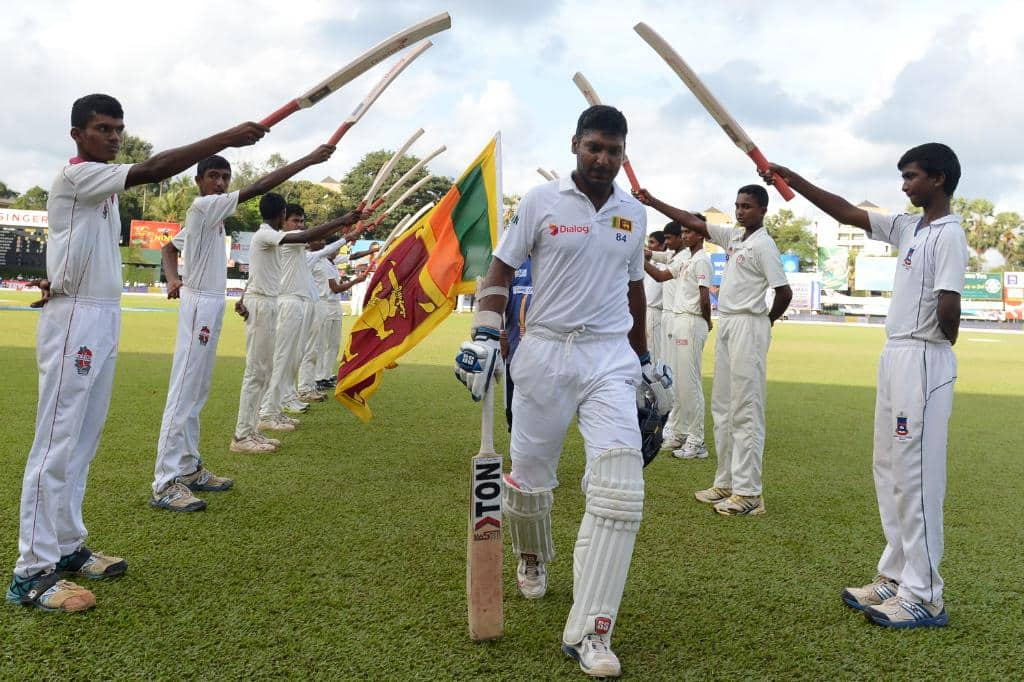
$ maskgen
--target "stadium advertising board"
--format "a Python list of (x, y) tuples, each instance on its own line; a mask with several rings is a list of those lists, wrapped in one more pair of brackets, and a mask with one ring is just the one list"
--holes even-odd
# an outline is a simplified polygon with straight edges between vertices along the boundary
[(170, 242), (172, 238), (180, 232), (181, 228), (179, 223), (138, 220), (132, 220), (130, 224), (130, 245), (146, 249), (160, 249), (165, 245)]
[(823, 289), (833, 291), (844, 290), (849, 287), (848, 278), (848, 261), (849, 249), (845, 247), (818, 247), (818, 269), (821, 276), (821, 285)]
[(821, 283), (819, 273), (787, 272), (787, 278), (793, 294), (789, 308), (799, 310), (810, 310), (821, 311)]
[(800, 257), (794, 254), (786, 253), (781, 255), (781, 262), (784, 272), (788, 274), (791, 273), (797, 273), (800, 269)]
[(25, 210), (5, 208), (0, 208), (0, 225), (17, 227), (44, 228), (48, 228), (48, 215), (46, 211), (29, 210)]
[(720, 286), (724, 272), (727, 258), (725, 253), (711, 253), (710, 256), (713, 270), (712, 283), (715, 286)]
[(896, 269), (897, 259), (892, 257), (857, 256), (855, 266), (855, 289), (873, 291), (892, 291)]
[(238, 265), (249, 263), (249, 255), (253, 232), (235, 232), (231, 234), (231, 239), (229, 256), (229, 260)]
[(1024, 320), (1024, 272), (1003, 272), (1003, 286), (1005, 309), (1005, 319), (1010, 320)]
[(984, 273), (966, 272), (963, 294), (963, 298), (968, 300), (995, 301), (1003, 301), (1003, 290), (1002, 275), (998, 273)]

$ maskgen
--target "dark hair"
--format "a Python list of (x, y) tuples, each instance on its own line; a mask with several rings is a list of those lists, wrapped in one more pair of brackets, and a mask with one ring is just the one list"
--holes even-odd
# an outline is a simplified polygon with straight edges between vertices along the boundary
[(748, 194), (756, 199), (761, 208), (768, 209), (769, 199), (767, 190), (763, 186), (757, 185), (745, 185), (736, 192), (739, 194)]
[(265, 220), (271, 220), (279, 218), (286, 207), (285, 199), (279, 194), (271, 192), (263, 195), (260, 200), (259, 207), (261, 217)]
[(594, 105), (583, 111), (578, 119), (575, 136), (580, 137), (589, 131), (596, 131), (615, 136), (627, 137), (627, 123), (623, 114), (613, 107), (606, 105)]
[(961, 174), (960, 164), (958, 158), (952, 149), (945, 144), (932, 142), (920, 145), (910, 149), (899, 159), (897, 166), (901, 172), (907, 164), (916, 163), (931, 177), (937, 177), (940, 173), (946, 177), (942, 188), (947, 196), (951, 196), (958, 185)]
[(230, 163), (225, 159), (218, 155), (213, 155), (199, 162), (197, 166), (196, 176), (201, 178), (208, 169), (221, 169), (226, 170), (230, 173), (232, 169)]
[(94, 114), (106, 115), (115, 118), (123, 118), (123, 110), (120, 103), (111, 96), (103, 94), (90, 94), (77, 99), (73, 104), (71, 112), (71, 127), (82, 129), (86, 127), (89, 121)]
[(286, 211), (285, 215), (286, 219), (292, 216), (305, 216), (305, 212), (304, 208), (300, 205), (295, 203), (288, 203), (286, 207)]
[(707, 219), (702, 213), (698, 212), (692, 212), (692, 215), (696, 217), (702, 221), (702, 222), (707, 223)]
[(648, 234), (648, 238), (654, 239), (659, 245), (663, 245), (665, 241), (665, 233), (662, 231), (654, 231)]
[(671, 235), (677, 237), (681, 236), (681, 224), (675, 221), (671, 221), (666, 224), (663, 230), (666, 235)]

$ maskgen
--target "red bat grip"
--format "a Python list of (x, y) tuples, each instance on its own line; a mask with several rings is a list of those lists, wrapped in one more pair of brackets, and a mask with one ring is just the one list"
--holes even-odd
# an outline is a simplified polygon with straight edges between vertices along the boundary
[(353, 124), (347, 120), (331, 135), (326, 144), (333, 146), (337, 144)]
[(627, 176), (632, 189), (635, 191), (639, 191), (641, 187), (630, 162), (627, 160), (623, 162), (622, 167)]
[(299, 106), (297, 100), (292, 100), (260, 121), (261, 124), (270, 127), (274, 125), (293, 113), (299, 110)]
[[(787, 201), (793, 199), (795, 195), (793, 191), (778, 173), (773, 173), (773, 184), (783, 198)], [(764, 171), (769, 170), (769, 165), (767, 160), (759, 149), (755, 147), (747, 155), (754, 161), (758, 169)]]

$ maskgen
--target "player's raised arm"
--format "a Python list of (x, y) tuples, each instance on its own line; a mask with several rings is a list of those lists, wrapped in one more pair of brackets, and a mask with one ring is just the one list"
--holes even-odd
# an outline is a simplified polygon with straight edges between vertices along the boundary
[(644, 269), (646, 274), (656, 281), (663, 282), (670, 280), (674, 278), (670, 270), (666, 269), (657, 268), (652, 261), (653, 252), (645, 248), (644, 253), (645, 258), (644, 263)]
[(257, 196), (266, 193), (308, 167), (326, 162), (333, 154), (336, 149), (333, 145), (324, 144), (319, 146), (307, 155), (268, 174), (259, 179), (249, 186), (239, 190), (239, 204)]
[(700, 234), (705, 238), (710, 239), (706, 222), (689, 212), (672, 206), (656, 198), (645, 187), (632, 192), (633, 196), (643, 204), (653, 208), (672, 220)]
[(281, 240), (280, 244), (293, 243), (306, 243), (323, 239), (341, 228), (353, 225), (366, 217), (369, 212), (356, 209), (314, 228), (287, 232)]
[(132, 165), (126, 177), (125, 188), (156, 182), (172, 177), (200, 161), (229, 147), (239, 147), (252, 145), (264, 136), (270, 129), (266, 126), (253, 122), (246, 122), (197, 142), (158, 153), (145, 161)]
[(806, 198), (810, 202), (842, 224), (858, 227), (867, 232), (871, 231), (869, 218), (866, 211), (855, 206), (843, 198), (816, 186), (798, 174), (786, 167), (770, 163), (767, 169), (758, 173), (767, 184), (774, 184), (774, 174), (778, 174), (792, 189)]

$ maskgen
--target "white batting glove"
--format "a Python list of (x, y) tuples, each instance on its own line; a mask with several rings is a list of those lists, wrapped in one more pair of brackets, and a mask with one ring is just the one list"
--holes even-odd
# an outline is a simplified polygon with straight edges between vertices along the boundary
[(474, 401), (479, 401), (483, 399), (493, 380), (499, 381), (504, 372), (504, 364), (500, 348), (500, 336), (499, 331), (489, 327), (479, 327), (474, 329), (472, 341), (463, 342), (455, 359), (455, 377), (468, 388)]
[[(662, 361), (651, 362), (649, 355), (641, 359), (641, 366), (643, 385), (637, 389), (646, 388), (654, 400), (655, 406), (659, 414), (666, 415), (672, 408), (673, 398), (671, 388), (673, 381), (671, 368)], [(643, 395), (638, 391), (638, 405), (643, 399)]]

